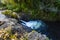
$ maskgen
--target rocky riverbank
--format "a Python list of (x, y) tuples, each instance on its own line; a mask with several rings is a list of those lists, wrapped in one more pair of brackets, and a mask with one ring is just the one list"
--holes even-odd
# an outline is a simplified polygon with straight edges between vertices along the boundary
[(18, 20), (14, 18), (10, 17), (7, 16), (3, 14), (5, 16), (0, 15), (1, 19), (0, 20), (0, 39), (3, 40), (49, 40), (49, 39), (46, 35), (39, 33), (36, 31), (32, 30), (28, 28), (27, 30), (23, 25), (19, 24)]

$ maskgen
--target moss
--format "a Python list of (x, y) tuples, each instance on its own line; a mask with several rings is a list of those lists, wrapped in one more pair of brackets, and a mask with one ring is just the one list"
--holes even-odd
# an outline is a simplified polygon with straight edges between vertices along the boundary
[(1, 13), (8, 16), (8, 17), (17, 18), (18, 18), (19, 14), (18, 16), (17, 13), (10, 10), (6, 10), (3, 12)]

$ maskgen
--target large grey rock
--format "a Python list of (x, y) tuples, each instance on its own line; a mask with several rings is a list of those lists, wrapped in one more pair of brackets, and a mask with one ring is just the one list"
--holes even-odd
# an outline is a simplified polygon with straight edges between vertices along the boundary
[(28, 40), (49, 40), (47, 36), (43, 34), (36, 32), (30, 32), (28, 35)]
[[(3, 23), (0, 27), (0, 29), (3, 28), (8, 27), (10, 25), (11, 26), (16, 24), (17, 22), (17, 20), (12, 18), (7, 18), (8, 21), (4, 21), (4, 25)], [(2, 22), (3, 22), (3, 21), (2, 20)]]
[(16, 33), (22, 33), (22, 34), (26, 32), (27, 32), (29, 31), (25, 28), (23, 28), (25, 27), (17, 22), (19, 21), (13, 18), (8, 18), (7, 17), (8, 21), (5, 21), (4, 24), (3, 23), (0, 27), (0, 29), (5, 28), (3, 29), (10, 30), (8, 29), (12, 30), (13, 34), (14, 33), (18, 32)]

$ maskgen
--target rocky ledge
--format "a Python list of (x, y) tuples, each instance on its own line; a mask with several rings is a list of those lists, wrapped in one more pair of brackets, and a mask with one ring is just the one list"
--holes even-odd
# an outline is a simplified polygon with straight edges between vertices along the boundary
[(37, 32), (28, 28), (27, 30), (22, 24), (18, 23), (18, 20), (14, 18), (8, 17), (3, 14), (1, 14), (0, 17), (0, 40), (49, 40), (49, 38), (45, 35)]

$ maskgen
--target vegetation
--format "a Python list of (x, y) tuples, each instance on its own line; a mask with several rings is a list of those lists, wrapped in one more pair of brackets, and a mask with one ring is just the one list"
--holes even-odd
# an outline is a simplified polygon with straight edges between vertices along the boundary
[(10, 10), (6, 10), (1, 13), (3, 14), (10, 17), (14, 18), (18, 18), (19, 15), (17, 13)]
[[(39, 19), (49, 21), (53, 21), (60, 20), (59, 17), (60, 19), (60, 13), (59, 15), (60, 11), (59, 13), (60, 5), (60, 1), (58, 0), (1, 0), (1, 3), (6, 6), (7, 9), (17, 12), (22, 12), (29, 13), (31, 15), (30, 18), (31, 19)], [(42, 5), (44, 5), (45, 8), (44, 9), (40, 9), (41, 4)], [(50, 8), (56, 8), (56, 11), (53, 10), (55, 9), (47, 10)], [(43, 7), (44, 6), (42, 6), (42, 7)], [(52, 10), (54, 11), (51, 11)]]

